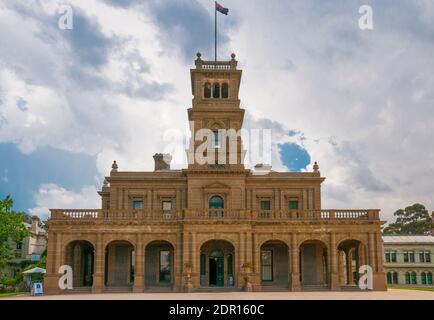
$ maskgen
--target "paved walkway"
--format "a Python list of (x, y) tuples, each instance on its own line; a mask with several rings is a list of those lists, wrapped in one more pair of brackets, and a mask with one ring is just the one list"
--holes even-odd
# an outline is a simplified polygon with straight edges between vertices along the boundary
[(0, 300), (13, 299), (30, 300), (28, 299), (43, 300), (434, 300), (434, 292), (413, 290), (390, 289), (386, 292), (273, 292), (255, 292), (251, 293), (239, 292), (211, 293), (142, 293), (136, 294), (130, 293), (124, 294), (118, 293), (96, 294), (83, 294), (63, 295), (34, 297), (28, 296), (22, 296), (0, 299)]

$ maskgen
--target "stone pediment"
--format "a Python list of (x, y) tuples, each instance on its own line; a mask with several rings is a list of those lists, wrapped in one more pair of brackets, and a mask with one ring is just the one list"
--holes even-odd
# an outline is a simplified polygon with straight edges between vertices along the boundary
[(219, 182), (216, 182), (203, 186), (203, 189), (226, 189), (226, 190), (230, 189), (230, 186)]

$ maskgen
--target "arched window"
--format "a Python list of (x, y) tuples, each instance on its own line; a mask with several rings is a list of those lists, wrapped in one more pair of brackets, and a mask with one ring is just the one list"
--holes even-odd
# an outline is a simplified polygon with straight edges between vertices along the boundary
[(422, 272), (421, 275), (421, 284), (426, 285), (427, 283), (427, 276), (425, 272)]
[(209, 208), (214, 208), (223, 209), (224, 207), (224, 200), (219, 196), (213, 196), (209, 201)]
[(209, 203), (209, 215), (212, 217), (223, 217), (223, 210), (220, 209), (224, 209), (224, 201), (222, 197), (218, 196), (214, 196), (210, 198)]
[(393, 272), (393, 282), (394, 284), (398, 284), (399, 280), (398, 282), (398, 273), (397, 272)]
[(392, 280), (392, 274), (393, 273), (389, 272), (387, 274), (387, 284), (392, 284), (393, 283)]
[(431, 272), (430, 271), (427, 275), (427, 283), (428, 285), (432, 285), (433, 283), (433, 276)]
[(410, 274), (411, 273), (407, 272), (405, 274), (405, 280), (406, 284), (410, 284), (411, 283), (410, 278)]
[(204, 89), (204, 98), (211, 98), (211, 83), (207, 82), (206, 84), (205, 82)]
[(229, 95), (229, 88), (228, 83), (223, 83), (222, 86), (222, 98), (227, 99)]
[(417, 276), (416, 272), (412, 272), (411, 275), (411, 284), (417, 284)]
[(220, 98), (220, 84), (217, 82), (215, 82), (213, 86), (213, 98)]

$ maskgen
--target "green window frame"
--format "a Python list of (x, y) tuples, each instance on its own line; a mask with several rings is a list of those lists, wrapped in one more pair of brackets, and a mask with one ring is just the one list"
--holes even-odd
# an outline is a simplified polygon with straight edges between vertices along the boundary
[(387, 274), (387, 284), (392, 284), (393, 283), (392, 280), (393, 282), (392, 278), (392, 274), (393, 273), (389, 272)]
[(410, 284), (411, 282), (410, 274), (411, 273), (407, 272), (405, 274), (405, 282), (406, 284)]
[(422, 272), (421, 275), (421, 284), (426, 285), (427, 283), (427, 276), (425, 272)]
[(299, 201), (297, 200), (289, 200), (288, 204), (289, 208), (289, 210), (298, 210), (299, 208)]
[(416, 272), (412, 272), (411, 275), (411, 284), (417, 284), (417, 276)]
[(430, 272), (428, 272), (427, 275), (427, 283), (428, 285), (432, 285), (433, 283), (433, 274)]
[(266, 211), (272, 210), (271, 209), (271, 201), (269, 200), (261, 200), (260, 204), (261, 208), (261, 210)]
[(132, 206), (133, 210), (139, 210), (143, 209), (144, 205), (144, 204), (143, 200), (133, 200), (132, 202)]

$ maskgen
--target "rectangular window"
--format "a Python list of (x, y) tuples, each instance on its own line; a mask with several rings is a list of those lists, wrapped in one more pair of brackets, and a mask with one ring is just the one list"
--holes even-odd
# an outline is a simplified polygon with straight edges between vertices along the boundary
[(271, 210), (271, 201), (267, 200), (262, 200), (260, 204), (261, 206), (261, 210), (267, 211)]
[(414, 251), (404, 251), (404, 262), (407, 263), (414, 263), (415, 261), (415, 256)]
[(390, 252), (386, 252), (385, 254), (386, 262), (389, 263), (391, 262), (390, 256)]
[(267, 200), (264, 200), (260, 201), (260, 210), (261, 208), (260, 217), (263, 218), (270, 218), (271, 202), (272, 201)]
[(392, 262), (396, 263), (397, 261), (397, 256), (396, 251), (392, 251), (391, 253), (390, 251), (390, 258), (391, 262)]
[(133, 208), (133, 210), (139, 210), (143, 209), (143, 200), (133, 200), (132, 206)]
[(16, 245), (16, 250), (21, 250), (22, 248), (22, 242), (17, 242)]
[(273, 254), (272, 250), (262, 250), (261, 253), (261, 263), (262, 267), (261, 272), (261, 277), (262, 281), (273, 281)]
[(425, 261), (425, 256), (423, 251), (419, 253), (419, 259), (421, 263), (424, 263)]
[(171, 281), (171, 256), (170, 251), (160, 251), (159, 270), (159, 281), (165, 283), (170, 283)]
[(430, 256), (430, 252), (428, 251), (421, 251), (419, 254), (419, 258), (421, 263), (430, 263), (431, 261)]
[(162, 210), (164, 211), (168, 211), (172, 210), (172, 201), (163, 201), (162, 204)]
[(299, 208), (299, 204), (298, 200), (290, 200), (289, 203), (289, 210), (298, 210)]
[(410, 263), (414, 263), (415, 261), (415, 255), (413, 251), (410, 251), (409, 253), (409, 257)]

